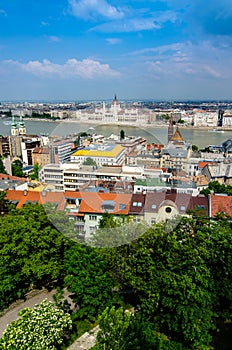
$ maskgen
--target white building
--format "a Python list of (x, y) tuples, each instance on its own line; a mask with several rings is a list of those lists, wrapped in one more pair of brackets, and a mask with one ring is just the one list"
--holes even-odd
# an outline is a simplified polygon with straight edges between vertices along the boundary
[(232, 112), (230, 111), (225, 111), (225, 113), (223, 115), (222, 122), (222, 126), (225, 127), (232, 127)]
[(193, 118), (194, 126), (211, 127), (216, 127), (218, 122), (218, 114), (219, 113), (215, 112), (200, 110), (194, 110), (194, 116)]
[(123, 165), (125, 162), (125, 148), (120, 145), (103, 143), (101, 144), (91, 144), (87, 147), (83, 149), (79, 150), (78, 150), (71, 155), (71, 162), (74, 162), (78, 164), (82, 164), (89, 158), (90, 158), (95, 162), (97, 166), (105, 166), (103, 165), (112, 166), (116, 166)]
[(91, 110), (76, 110), (76, 119), (83, 121), (95, 122), (96, 123), (100, 122), (104, 122), (108, 124), (130, 124), (132, 123), (136, 125), (152, 124), (155, 120), (155, 114), (152, 110), (143, 108), (130, 108), (122, 107), (118, 100), (116, 96), (109, 107), (106, 106), (105, 102), (103, 102), (102, 107), (97, 107)]

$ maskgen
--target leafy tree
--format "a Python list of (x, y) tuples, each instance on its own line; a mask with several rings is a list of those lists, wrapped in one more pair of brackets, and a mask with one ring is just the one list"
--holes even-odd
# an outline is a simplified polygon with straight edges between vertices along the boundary
[[(218, 311), (231, 305), (231, 294), (230, 289), (232, 285), (229, 276), (231, 272), (231, 229), (228, 223), (223, 224), (219, 222), (210, 225), (208, 221), (197, 217), (197, 219), (183, 219), (173, 231), (165, 232), (163, 225), (156, 225), (147, 231), (143, 236), (129, 244), (109, 250), (100, 251), (109, 260), (109, 266), (117, 288), (130, 300), (135, 300), (135, 306), (139, 304), (145, 318), (154, 324), (156, 330), (164, 334), (173, 342), (180, 344), (187, 349), (194, 349), (198, 348), (205, 349), (210, 346), (212, 339), (211, 332), (214, 328), (214, 320)], [(220, 230), (220, 241), (217, 235)], [(216, 246), (219, 242), (220, 249)], [(219, 288), (215, 288), (218, 283)], [(224, 258), (220, 260), (219, 256)]]
[(79, 132), (79, 136), (82, 137), (87, 137), (89, 135), (85, 132), (81, 132), (80, 134)]
[(198, 151), (198, 149), (199, 149), (197, 145), (192, 145), (192, 150), (194, 151)]
[(99, 325), (100, 329), (97, 336), (97, 346), (93, 349), (100, 350), (108, 350), (112, 349), (117, 350), (121, 350), (125, 341), (125, 337), (127, 329), (129, 325), (131, 316), (130, 312), (126, 312), (121, 306), (117, 311), (113, 305), (111, 308), (106, 308), (103, 312), (99, 318)]
[(25, 175), (22, 170), (23, 166), (23, 165), (21, 161), (22, 160), (16, 159), (18, 160), (13, 161), (11, 167), (12, 165), (12, 174), (13, 176), (24, 177)]
[(136, 223), (131, 220), (131, 217), (122, 215), (115, 218), (112, 214), (104, 213), (99, 223), (99, 227), (96, 232), (94, 232), (88, 242), (89, 244), (99, 248), (119, 246), (127, 244), (134, 240), (143, 234), (148, 229), (148, 225), (145, 223)]
[(13, 301), (23, 296), (31, 288), (35, 288), (47, 287), (54, 281), (60, 281), (63, 277), (64, 272), (63, 265), (64, 252), (68, 249), (70, 242), (61, 234), (55, 229), (48, 219), (43, 207), (41, 205), (27, 204), (21, 209), (13, 209), (10, 213), (5, 216), (0, 218), (0, 277), (1, 281), (0, 288), (0, 310), (4, 309)]
[(96, 162), (90, 157), (86, 158), (86, 160), (82, 163), (85, 165), (87, 165), (96, 166)]
[(5, 214), (6, 210), (7, 210), (7, 205), (6, 194), (8, 194), (4, 191), (0, 191), (0, 213), (1, 215)]
[(167, 121), (171, 118), (170, 117), (168, 113), (164, 114), (163, 115), (162, 113), (161, 118)]
[(113, 293), (113, 281), (109, 274), (106, 260), (102, 257), (97, 249), (91, 247), (78, 244), (74, 244), (72, 248), (65, 254), (65, 269), (66, 271), (65, 284), (70, 292), (75, 293), (74, 301), (79, 305), (78, 315), (82, 319), (86, 318), (91, 320), (95, 318), (107, 305), (112, 303)]
[(131, 312), (120, 307), (119, 309), (115, 309), (115, 306), (110, 308), (106, 308), (99, 318), (99, 325), (100, 329), (97, 335), (97, 340), (93, 350), (112, 350), (110, 349), (119, 350), (139, 350), (144, 349), (149, 350), (170, 349), (177, 350), (183, 349), (182, 345), (176, 342), (170, 341), (165, 335), (161, 334), (154, 330), (154, 325), (151, 323), (145, 320), (140, 312)]
[(230, 195), (232, 195), (232, 186), (230, 185), (221, 184), (217, 181), (210, 181), (207, 188), (202, 190), (200, 193), (206, 195), (204, 196), (208, 196), (210, 193), (210, 191), (213, 191), (215, 193), (222, 193)]
[(19, 316), (22, 316), (17, 320), (11, 322), (5, 331), (2, 338), (0, 340), (0, 348), (4, 350), (14, 349), (21, 350), (52, 350), (52, 349), (56, 350), (63, 342), (65, 331), (72, 329), (72, 323), (70, 315), (58, 308), (55, 308), (53, 303), (49, 302), (45, 299), (33, 308), (26, 308), (19, 312)]
[(6, 170), (1, 157), (0, 158), (0, 173), (3, 174), (7, 174)]
[(33, 172), (30, 176), (30, 179), (34, 180), (38, 180), (39, 178), (39, 172), (41, 168), (38, 163), (35, 163), (33, 167)]

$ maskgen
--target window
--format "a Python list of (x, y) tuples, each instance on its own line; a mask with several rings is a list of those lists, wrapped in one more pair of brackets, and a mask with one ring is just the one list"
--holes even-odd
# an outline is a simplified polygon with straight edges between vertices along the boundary
[(151, 220), (151, 223), (152, 225), (156, 223), (156, 221), (153, 217)]
[(138, 207), (142, 207), (142, 202), (138, 202)]
[(206, 206), (204, 205), (198, 205), (197, 204), (196, 209), (206, 209)]
[(185, 206), (181, 206), (180, 209), (181, 211), (185, 211), (186, 209), (186, 207)]
[(90, 232), (94, 232), (95, 230), (95, 226), (91, 226), (89, 227), (90, 231)]
[(95, 215), (90, 215), (89, 218), (89, 220), (96, 221), (97, 220), (97, 216)]
[(126, 208), (126, 204), (119, 204), (119, 210), (125, 210)]
[(138, 202), (133, 202), (133, 206), (138, 206)]
[(156, 207), (156, 204), (152, 204), (151, 208), (154, 209), (156, 209), (157, 205)]
[(169, 214), (170, 213), (172, 212), (172, 208), (170, 207), (166, 207), (165, 210), (165, 212)]

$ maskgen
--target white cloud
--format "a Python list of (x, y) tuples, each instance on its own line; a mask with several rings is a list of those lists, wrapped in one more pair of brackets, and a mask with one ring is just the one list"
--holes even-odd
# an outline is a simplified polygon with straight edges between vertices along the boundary
[(91, 31), (96, 31), (108, 33), (114, 32), (115, 33), (138, 32), (137, 31), (153, 30), (160, 29), (161, 25), (154, 20), (154, 18), (136, 18), (134, 19), (129, 19), (121, 21), (113, 22), (109, 22), (96, 26), (91, 29)]
[(128, 57), (142, 67), (141, 70), (150, 76), (161, 79), (167, 77), (170, 79), (184, 79), (191, 76), (192, 79), (228, 79), (232, 78), (232, 73), (231, 69), (232, 61), (232, 48), (228, 45), (220, 45), (220, 47), (209, 41), (202, 40), (197, 43), (186, 42), (147, 48), (129, 53)]
[(104, 77), (115, 77), (120, 75), (120, 73), (110, 68), (109, 64), (103, 64), (98, 61), (93, 60), (88, 58), (80, 61), (74, 58), (67, 60), (63, 65), (54, 63), (46, 59), (42, 61), (30, 61), (27, 63), (21, 63), (17, 61), (10, 60), (6, 61), (8, 64), (13, 65), (24, 71), (31, 73), (38, 76), (59, 76), (60, 78), (64, 78), (79, 77), (89, 79), (99, 78)]
[(114, 6), (110, 5), (107, 1), (103, 0), (69, 0), (70, 8), (71, 6), (71, 11), (74, 16), (79, 17), (86, 20), (93, 19), (97, 16), (101, 16), (110, 19), (119, 19), (123, 17), (124, 15), (123, 11), (122, 11)]
[(61, 40), (59, 37), (55, 36), (49, 36), (48, 40), (49, 38), (49, 42), (60, 42)]
[(117, 44), (121, 42), (121, 39), (117, 38), (109, 38), (105, 39), (108, 43), (112, 45)]

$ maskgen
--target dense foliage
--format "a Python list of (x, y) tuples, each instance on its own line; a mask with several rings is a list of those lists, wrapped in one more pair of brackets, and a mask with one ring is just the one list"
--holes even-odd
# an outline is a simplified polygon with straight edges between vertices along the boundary
[(81, 319), (87, 318), (92, 320), (108, 305), (112, 304), (113, 291), (112, 293), (113, 285), (113, 280), (109, 275), (106, 259), (101, 256), (98, 250), (91, 247), (76, 244), (75, 243), (65, 256), (65, 268), (66, 272), (65, 283), (69, 290), (70, 291), (75, 294), (74, 300), (80, 307), (78, 314)]
[(208, 196), (212, 190), (215, 193), (219, 193), (226, 194), (232, 196), (232, 186), (230, 185), (221, 184), (217, 181), (211, 181), (206, 189), (203, 189), (201, 192), (201, 194), (205, 194), (203, 195)]
[(139, 350), (143, 349), (150, 350), (160, 349), (160, 346), (165, 338), (159, 335), (152, 330), (152, 324), (144, 320), (139, 312), (133, 313), (133, 311), (125, 310), (121, 307), (116, 310), (114, 306), (110, 308), (106, 308), (99, 318), (99, 325), (100, 329), (97, 336), (97, 342), (93, 349), (96, 350)]
[(21, 209), (14, 209), (8, 213), (8, 215), (0, 218), (0, 277), (1, 281), (0, 288), (0, 310), (8, 306), (10, 302), (22, 297), (31, 288), (40, 288), (43, 286), (48, 287), (51, 282), (57, 280), (62, 279), (63, 273), (63, 261), (64, 253), (70, 244), (64, 236), (55, 229), (48, 219), (43, 207), (39, 205), (28, 204)]
[(140, 238), (127, 245), (111, 249), (107, 249), (100, 251), (108, 260), (111, 274), (119, 291), (137, 308), (139, 307), (144, 318), (153, 324), (154, 330), (167, 336), (171, 341), (181, 345), (185, 349), (209, 349), (212, 339), (212, 335), (215, 328), (215, 319), (220, 318), (231, 319), (232, 303), (231, 286), (232, 261), (231, 257), (232, 237), (231, 223), (224, 220), (215, 222), (198, 218), (199, 219), (183, 219), (173, 231), (167, 233), (161, 225), (157, 225), (150, 229)]
[(25, 117), (26, 118), (30, 118), (43, 119), (47, 119), (55, 121), (55, 120), (59, 119), (59, 117), (51, 116), (51, 114), (49, 113), (42, 113), (44, 114), (38, 113), (33, 111), (31, 115), (26, 114)]
[[(96, 349), (117, 349), (115, 342), (120, 339), (121, 349), (139, 350), (142, 344), (146, 344), (146, 349), (171, 349), (176, 350), (211, 349), (213, 343), (218, 322), (231, 322), (232, 317), (232, 232), (231, 221), (219, 217), (214, 221), (203, 217), (185, 218), (178, 220), (173, 230), (167, 230), (161, 225), (154, 225), (142, 235), (136, 235), (137, 226), (132, 226), (130, 230), (119, 229), (124, 217), (114, 221), (110, 215), (104, 215), (100, 223), (100, 229), (93, 238), (94, 247), (80, 244), (75, 238), (73, 222), (69, 223), (62, 213), (51, 211), (49, 205), (45, 212), (42, 206), (28, 203), (21, 209), (12, 209), (6, 216), (0, 217), (0, 309), (6, 308), (13, 300), (21, 297), (31, 288), (49, 287), (54, 280), (60, 288), (67, 287), (77, 307), (73, 319), (83, 322), (87, 319), (92, 322), (98, 319), (102, 330), (99, 334)], [(118, 237), (107, 235), (109, 219)], [(126, 242), (122, 245), (115, 244), (116, 237), (118, 242)], [(125, 312), (124, 308), (134, 311), (129, 313)], [(108, 243), (103, 246), (103, 241)]]
[(0, 155), (0, 173), (2, 174), (6, 174), (7, 173), (5, 167), (3, 163), (2, 157)]
[(19, 177), (23, 177), (26, 175), (23, 172), (23, 164), (21, 160), (19, 159), (13, 161), (11, 166), (12, 170), (12, 175), (15, 176)]
[(10, 323), (5, 331), (3, 336), (0, 340), (0, 349), (5, 350), (13, 349), (14, 350), (56, 350), (58, 346), (63, 343), (64, 332), (72, 328), (72, 323), (70, 315), (62, 310), (54, 307), (53, 303), (49, 302), (45, 299), (33, 308), (26, 308), (19, 312), (19, 319)]

